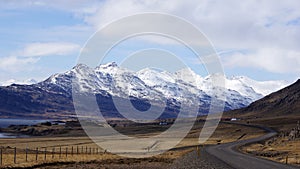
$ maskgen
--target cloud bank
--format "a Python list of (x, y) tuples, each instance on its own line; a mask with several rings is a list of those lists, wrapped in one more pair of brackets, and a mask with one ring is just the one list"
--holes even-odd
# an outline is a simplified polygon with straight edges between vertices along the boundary
[(28, 44), (20, 51), (14, 52), (16, 53), (10, 56), (0, 58), (0, 69), (5, 71), (16, 72), (24, 70), (32, 69), (33, 68), (29, 65), (36, 63), (41, 57), (48, 56), (53, 56), (51, 55), (58, 56), (56, 55), (62, 56), (66, 55), (79, 51), (80, 47), (78, 44), (69, 43), (63, 42), (50, 42), (46, 43), (32, 43)]
[[(299, 48), (300, 30), (300, 2), (296, 0), (277, 1), (267, 0), (258, 1), (246, 0), (242, 2), (235, 0), (220, 1), (212, 0), (201, 0), (197, 1), (193, 0), (166, 0), (162, 1), (156, 0), (124, 0), (120, 1), (114, 0), (99, 1), (95, 0), (88, 1), (78, 0), (63, 2), (56, 0), (34, 0), (22, 1), (12, 0), (10, 1), (0, 1), (0, 9), (20, 9), (35, 7), (48, 7), (71, 13), (75, 17), (80, 18), (86, 27), (91, 27), (96, 30), (109, 23), (117, 19), (130, 15), (147, 12), (160, 12), (175, 15), (183, 18), (195, 25), (207, 36), (220, 53), (229, 50), (231, 54), (221, 55), (225, 68), (249, 68), (258, 69), (273, 73), (291, 73), (300, 74)], [(47, 44), (31, 44), (24, 48), (23, 55), (28, 55), (30, 58), (23, 58), (19, 61), (17, 56), (3, 58), (0, 67), (7, 67), (4, 63), (8, 64), (11, 63), (32, 63), (36, 61), (35, 55), (40, 55), (57, 54), (62, 55), (71, 51), (79, 46), (66, 45), (66, 51), (61, 47), (55, 47), (54, 44), (49, 43)]]

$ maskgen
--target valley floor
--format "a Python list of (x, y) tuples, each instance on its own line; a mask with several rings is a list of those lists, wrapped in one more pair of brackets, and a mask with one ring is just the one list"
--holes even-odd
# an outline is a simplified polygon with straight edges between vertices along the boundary
[[(163, 165), (173, 163), (174, 160), (191, 151), (195, 150), (195, 147), (199, 145), (198, 141), (199, 133), (203, 125), (203, 122), (197, 122), (188, 135), (175, 148), (164, 153), (153, 157), (141, 159), (129, 159), (108, 153), (101, 149), (91, 140), (88, 137), (80, 136), (75, 137), (71, 135), (67, 136), (53, 136), (49, 137), (45, 136), (41, 137), (21, 138), (13, 139), (0, 139), (0, 147), (3, 152), (3, 158), (1, 167), (27, 167), (48, 164), (51, 166), (57, 164), (60, 168), (66, 163), (76, 164), (89, 163), (99, 161), (102, 163), (113, 166), (125, 165), (130, 163), (137, 164), (141, 163), (146, 166)], [(221, 123), (213, 135), (205, 144), (206, 145), (218, 144), (230, 142), (257, 137), (263, 135), (264, 131), (249, 127), (230, 124)], [(150, 136), (158, 133), (153, 133), (154, 130), (150, 126), (143, 127), (144, 131), (153, 131), (147, 134)], [(27, 163), (25, 153), (26, 147), (31, 151), (28, 152)], [(16, 146), (16, 163), (14, 163), (14, 149)], [(38, 148), (38, 156), (36, 160), (36, 148)], [(124, 142), (120, 140), (120, 143), (113, 143), (116, 144), (121, 144)], [(55, 152), (53, 156), (52, 152), (54, 147)], [(173, 142), (172, 137), (168, 141)], [(133, 126), (132, 130), (137, 130)], [(140, 134), (145, 136), (145, 132)], [(69, 155), (65, 155), (67, 151)], [(77, 149), (80, 152), (77, 154)], [(60, 151), (60, 146), (61, 148), (61, 154)]]

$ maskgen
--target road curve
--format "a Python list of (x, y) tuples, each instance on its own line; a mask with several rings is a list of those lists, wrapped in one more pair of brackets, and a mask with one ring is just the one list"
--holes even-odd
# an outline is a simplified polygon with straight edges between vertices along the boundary
[(242, 125), (262, 129), (268, 132), (267, 134), (260, 137), (247, 140), (245, 140), (229, 143), (222, 144), (214, 146), (207, 147), (206, 149), (207, 153), (208, 153), (214, 156), (223, 161), (232, 167), (238, 169), (299, 169), (299, 167), (287, 165), (265, 159), (260, 158), (247, 154), (242, 153), (237, 150), (237, 147), (242, 146), (246, 144), (249, 144), (268, 139), (276, 135), (278, 133), (270, 128), (253, 125), (239, 124), (236, 125)]

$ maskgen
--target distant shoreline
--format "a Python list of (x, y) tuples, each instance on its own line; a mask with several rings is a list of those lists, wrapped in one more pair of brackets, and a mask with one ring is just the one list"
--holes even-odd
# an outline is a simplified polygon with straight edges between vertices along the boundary
[(6, 128), (10, 126), (11, 125), (34, 125), (36, 124), (45, 122), (50, 121), (55, 121), (51, 119), (19, 119), (21, 118), (8, 119), (0, 118), (0, 128)]
[(27, 138), (31, 136), (27, 135), (26, 135), (14, 133), (6, 133), (2, 132), (2, 134), (0, 131), (0, 139), (11, 138)]
[(13, 126), (27, 126), (36, 125), (40, 123), (43, 123), (48, 121), (52, 121), (53, 120), (35, 119), (15, 119), (1, 119), (0, 117), (0, 139), (9, 138), (23, 138), (30, 137), (30, 135), (28, 135), (16, 132), (10, 132), (6, 130), (8, 127)]

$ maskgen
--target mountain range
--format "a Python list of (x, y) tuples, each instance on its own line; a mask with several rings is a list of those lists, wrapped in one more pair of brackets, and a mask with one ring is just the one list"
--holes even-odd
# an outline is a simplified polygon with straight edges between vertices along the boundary
[[(64, 118), (74, 116), (74, 109), (72, 97), (72, 82), (77, 82), (73, 89), (80, 93), (93, 93), (97, 98), (98, 104), (104, 111), (104, 116), (109, 117), (122, 117), (116, 109), (112, 100), (112, 96), (120, 98), (125, 100), (130, 99), (131, 103), (138, 109), (143, 111), (149, 109), (149, 99), (158, 102), (161, 100), (167, 100), (167, 105), (161, 118), (167, 118), (176, 117), (181, 103), (186, 102), (192, 105), (192, 98), (199, 98), (199, 114), (207, 114), (211, 99), (220, 88), (212, 86), (212, 80), (217, 74), (202, 77), (194, 72), (190, 69), (183, 69), (173, 73), (147, 68), (136, 72), (123, 68), (113, 62), (107, 64), (101, 65), (95, 68), (91, 68), (83, 64), (79, 64), (67, 72), (53, 75), (44, 81), (27, 85), (15, 84), (0, 87), (0, 116), (5, 117), (49, 118)], [(251, 103), (269, 94), (286, 86), (288, 83), (284, 81), (269, 81), (259, 82), (244, 76), (236, 76), (224, 79), (226, 86), (223, 93), (225, 100), (225, 111), (246, 107)]]
[(37, 83), (39, 83), (34, 79), (21, 80), (21, 81), (13, 79), (9, 79), (9, 80), (2, 82), (0, 82), (0, 86), (9, 86), (13, 84), (16, 84), (29, 85)]

